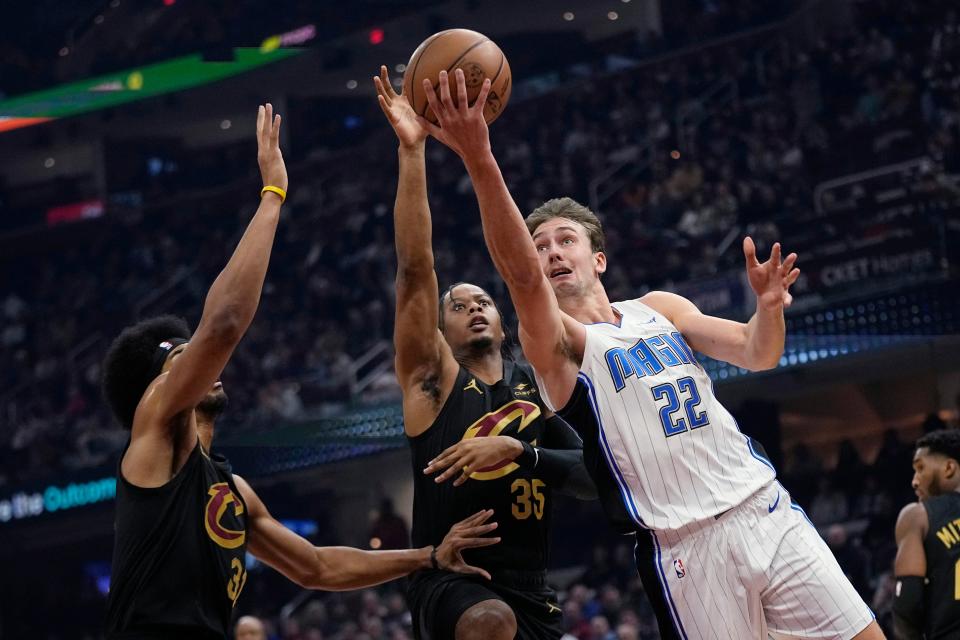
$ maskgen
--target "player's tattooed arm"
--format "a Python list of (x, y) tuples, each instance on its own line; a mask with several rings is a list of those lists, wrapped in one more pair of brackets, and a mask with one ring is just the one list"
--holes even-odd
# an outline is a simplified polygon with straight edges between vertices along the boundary
[(408, 435), (413, 436), (423, 432), (434, 420), (451, 388), (458, 369), (453, 355), (438, 329), (439, 314), (438, 305), (439, 290), (432, 248), (432, 224), (427, 192), (425, 154), (426, 129), (419, 124), (412, 108), (405, 96), (399, 95), (393, 89), (386, 67), (382, 65), (379, 76), (373, 79), (380, 107), (398, 138), (399, 173), (394, 212), (396, 252), (398, 260), (396, 282), (396, 315), (394, 339), (396, 354), (395, 367), (404, 398), (404, 424)]
[[(568, 343), (581, 357), (586, 334), (583, 325), (561, 312), (554, 293), (542, 270), (537, 252), (520, 211), (510, 193), (490, 146), (489, 131), (483, 114), (491, 83), (487, 79), (473, 105), (468, 105), (466, 84), (462, 70), (457, 69), (452, 79), (444, 70), (439, 75), (439, 96), (429, 80), (424, 80), (425, 93), (431, 108), (438, 118), (439, 127), (421, 118), (417, 120), (436, 138), (452, 149), (463, 161), (472, 182), (479, 206), (484, 239), (494, 264), (507, 286), (520, 321), (520, 340), (526, 357), (543, 376), (553, 402), (563, 406), (574, 389), (579, 360), (571, 362), (565, 353)], [(452, 90), (457, 91), (457, 104), (453, 103)]]
[(377, 585), (409, 574), (414, 571), (433, 567), (435, 557), (437, 567), (449, 571), (491, 578), (487, 572), (464, 562), (461, 553), (466, 549), (493, 545), (499, 542), (501, 538), (487, 536), (497, 528), (497, 522), (488, 522), (493, 514), (492, 510), (482, 511), (454, 525), (437, 548), (429, 548), (383, 551), (370, 551), (347, 547), (316, 547), (304, 538), (289, 530), (273, 517), (248, 483), (237, 475), (233, 477), (247, 507), (248, 521), (248, 549), (252, 555), (272, 567), (303, 588), (333, 591), (351, 590)]

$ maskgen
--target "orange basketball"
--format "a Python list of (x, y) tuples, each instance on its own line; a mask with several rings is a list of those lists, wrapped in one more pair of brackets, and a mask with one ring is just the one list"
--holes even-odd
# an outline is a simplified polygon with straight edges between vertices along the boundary
[(457, 68), (462, 69), (465, 76), (468, 98), (471, 105), (479, 93), (485, 78), (491, 78), (491, 88), (484, 111), (485, 120), (489, 124), (499, 116), (507, 105), (511, 90), (511, 75), (509, 63), (497, 44), (478, 32), (465, 29), (451, 29), (434, 34), (421, 43), (414, 52), (405, 70), (403, 86), (403, 93), (419, 115), (436, 124), (437, 120), (427, 101), (423, 86), (423, 79), (430, 79), (439, 96), (439, 75), (442, 70), (448, 71), (452, 99), (457, 103), (457, 93), (454, 72)]

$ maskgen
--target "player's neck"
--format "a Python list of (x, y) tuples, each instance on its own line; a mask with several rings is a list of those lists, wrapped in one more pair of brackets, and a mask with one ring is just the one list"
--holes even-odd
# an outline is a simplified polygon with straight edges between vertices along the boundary
[(205, 452), (210, 453), (214, 430), (214, 423), (215, 419), (198, 411), (194, 414), (196, 415), (197, 432), (202, 447)]
[(560, 309), (573, 318), (584, 324), (608, 323), (617, 324), (620, 318), (615, 312), (612, 307), (604, 287), (598, 279), (595, 285), (586, 291), (577, 295), (565, 296), (558, 298)]
[(503, 359), (499, 350), (495, 349), (487, 349), (481, 352), (472, 352), (457, 354), (456, 360), (472, 374), (477, 377), (485, 383), (491, 385), (499, 381), (503, 376)]

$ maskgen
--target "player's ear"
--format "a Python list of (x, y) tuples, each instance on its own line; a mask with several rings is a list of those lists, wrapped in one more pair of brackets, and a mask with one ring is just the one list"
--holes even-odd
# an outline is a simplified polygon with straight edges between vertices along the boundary
[(600, 251), (594, 253), (595, 264), (597, 265), (597, 272), (601, 274), (605, 273), (607, 266), (607, 260), (604, 252)]
[(960, 471), (960, 466), (956, 460), (952, 458), (947, 458), (943, 466), (942, 471), (945, 479), (951, 480), (955, 479)]

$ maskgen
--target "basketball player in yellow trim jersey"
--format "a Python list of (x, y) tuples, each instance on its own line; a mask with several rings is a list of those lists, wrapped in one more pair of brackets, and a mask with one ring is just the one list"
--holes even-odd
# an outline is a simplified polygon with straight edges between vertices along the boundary
[(408, 594), (417, 639), (496, 640), (560, 638), (563, 632), (555, 594), (545, 583), (552, 492), (560, 489), (587, 499), (596, 495), (582, 462), (582, 442), (564, 422), (545, 411), (530, 368), (512, 361), (500, 312), (482, 288), (466, 283), (453, 284), (440, 296), (433, 260), (424, 152), (426, 132), (418, 125), (407, 99), (394, 93), (384, 67), (374, 80), (380, 105), (399, 138), (399, 182), (394, 213), (398, 265), (395, 339), (397, 376), (403, 391), (404, 424), (413, 455), (415, 493), (412, 536), (415, 545), (436, 539), (439, 533), (470, 510), (493, 508), (498, 524), (499, 545), (470, 551), (465, 559), (486, 571), (488, 580), (425, 569), (411, 576)]
[(898, 548), (894, 568), (897, 582), (893, 609), (896, 639), (903, 640), (925, 639), (930, 640), (960, 637), (960, 431), (952, 429), (932, 431), (917, 441), (913, 464), (915, 473), (911, 484), (919, 500), (904, 507), (898, 518), (895, 534)]
[[(305, 588), (341, 590), (370, 586), (405, 575), (418, 568), (436, 566), (454, 571), (479, 572), (462, 561), (461, 549), (491, 544), (496, 540), (482, 536), (495, 528), (495, 523), (483, 524), (493, 513), (481, 512), (455, 525), (440, 545), (430, 548), (377, 552), (341, 547), (317, 548), (276, 521), (250, 486), (232, 471), (225, 459), (210, 454), (215, 420), (226, 406), (226, 395), (218, 378), (255, 314), (284, 197), (275, 191), (265, 192), (259, 207), (227, 265), (210, 288), (199, 325), (193, 336), (183, 320), (170, 316), (148, 319), (124, 330), (112, 345), (104, 363), (104, 393), (120, 423), (132, 433), (119, 463), (115, 526), (116, 536), (107, 617), (107, 638), (165, 639), (226, 638), (231, 614), (247, 580), (243, 556), (246, 550)], [(286, 193), (287, 175), (279, 145), (280, 118), (268, 104), (258, 110), (258, 158), (264, 185)]]

